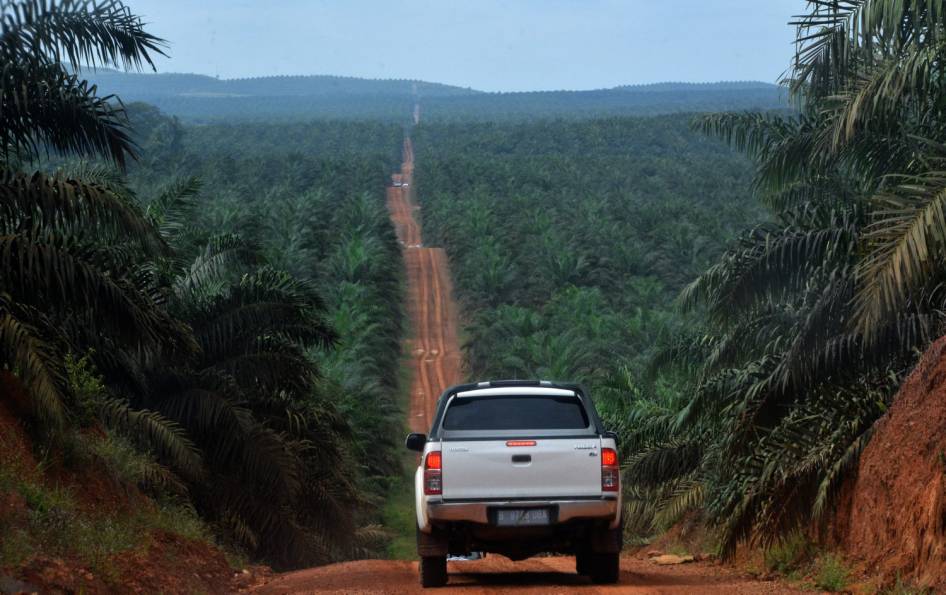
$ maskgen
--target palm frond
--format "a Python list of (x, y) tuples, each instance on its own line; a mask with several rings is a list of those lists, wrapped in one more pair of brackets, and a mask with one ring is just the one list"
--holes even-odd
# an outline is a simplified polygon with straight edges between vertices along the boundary
[(660, 527), (668, 528), (677, 522), (687, 513), (702, 508), (705, 497), (705, 487), (703, 482), (697, 479), (686, 479), (675, 482), (669, 497), (659, 504), (659, 510), (655, 513), (654, 521)]
[(46, 58), (53, 62), (68, 62), (74, 67), (115, 65), (124, 68), (139, 68), (145, 64), (154, 67), (151, 54), (164, 55), (162, 48), (166, 45), (162, 40), (146, 32), (140, 18), (134, 15), (124, 3), (118, 0), (60, 0), (54, 3), (43, 0), (9, 0), (3, 3), (0, 24), (0, 50), (6, 59), (15, 60)]
[(205, 468), (199, 451), (179, 424), (166, 418), (157, 412), (146, 410), (135, 410), (127, 403), (118, 399), (112, 398), (103, 401), (100, 407), (100, 419), (109, 427), (120, 431), (131, 439), (147, 447), (171, 465), (190, 481), (197, 481), (204, 476)]
[(110, 227), (139, 240), (144, 245), (156, 251), (167, 249), (152, 225), (124, 192), (115, 192), (102, 185), (87, 183), (81, 180), (47, 176), (41, 172), (28, 175), (0, 166), (0, 218), (24, 232), (37, 225), (63, 221), (76, 221), (88, 226)]
[(0, 269), (6, 271), (5, 288), (16, 301), (48, 307), (52, 305), (83, 307), (93, 311), (108, 312), (109, 316), (100, 318), (102, 327), (108, 328), (129, 344), (160, 348), (166, 347), (194, 351), (195, 345), (183, 325), (170, 317), (166, 312), (150, 303), (147, 298), (130, 287), (127, 281), (112, 278), (68, 253), (53, 246), (36, 244), (21, 236), (0, 236)]
[(938, 270), (937, 264), (946, 254), (946, 172), (934, 171), (920, 176), (906, 177), (893, 191), (877, 196), (878, 209), (866, 231), (864, 241), (871, 251), (860, 267), (859, 275), (862, 280), (856, 303), (857, 327), (868, 340), (873, 339), (876, 330), (890, 313), (901, 309), (910, 298)]
[(65, 420), (65, 402), (67, 398), (66, 376), (55, 346), (37, 329), (26, 322), (19, 320), (14, 314), (8, 294), (0, 294), (0, 362), (6, 363), (17, 374), (30, 395), (33, 414), (51, 431), (55, 431), (63, 427)]

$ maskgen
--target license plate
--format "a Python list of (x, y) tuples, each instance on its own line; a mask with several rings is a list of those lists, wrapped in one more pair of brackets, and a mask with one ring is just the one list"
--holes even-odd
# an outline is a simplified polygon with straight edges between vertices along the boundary
[(546, 525), (550, 524), (549, 508), (532, 508), (530, 509), (497, 509), (496, 522), (498, 526), (527, 526)]

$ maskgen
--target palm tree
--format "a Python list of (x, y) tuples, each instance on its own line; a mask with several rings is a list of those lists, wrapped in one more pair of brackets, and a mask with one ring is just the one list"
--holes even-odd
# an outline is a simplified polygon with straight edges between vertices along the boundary
[[(83, 66), (113, 66), (121, 68), (139, 68), (145, 64), (153, 67), (152, 54), (162, 54), (163, 41), (145, 32), (139, 18), (120, 0), (6, 0), (0, 4), (0, 61), (4, 66), (0, 75), (0, 161), (7, 164), (13, 159), (28, 161), (48, 151), (85, 156), (104, 156), (123, 166), (127, 157), (135, 154), (123, 108), (114, 96), (99, 97), (95, 88), (77, 74)], [(65, 61), (76, 71), (70, 73)]]
[(224, 526), (249, 549), (283, 566), (320, 563), (342, 556), (354, 530), (351, 509), (359, 500), (344, 467), (347, 426), (324, 400), (313, 401), (317, 371), (305, 352), (314, 346), (330, 344), (336, 336), (321, 317), (322, 301), (309, 285), (266, 266), (241, 274), (247, 252), (233, 236), (215, 239), (175, 281), (170, 309), (190, 324), (201, 350), (187, 365), (169, 368), (164, 365), (148, 370), (149, 390), (132, 404), (160, 412), (186, 429), (203, 452), (210, 468), (207, 480), (194, 486), (200, 509)]
[(134, 67), (149, 63), (163, 43), (143, 31), (140, 22), (120, 1), (3, 2), (0, 45), (4, 65), (0, 87), (0, 271), (4, 280), (0, 295), (0, 366), (4, 383), (22, 384), (29, 399), (25, 413), (40, 430), (54, 434), (68, 425), (78, 406), (69, 377), (77, 353), (104, 377), (108, 395), (96, 403), (98, 422), (127, 431), (184, 479), (198, 509), (244, 547), (281, 565), (323, 562), (350, 554), (371, 532), (356, 527), (353, 512), (360, 498), (347, 471), (347, 426), (317, 386), (318, 373), (307, 352), (330, 344), (336, 337), (321, 315), (324, 305), (310, 285), (263, 264), (258, 248), (233, 235), (210, 237), (189, 223), (196, 208), (199, 183), (189, 178), (171, 186), (143, 209), (120, 175), (105, 166), (82, 165), (53, 175), (16, 173), (13, 162), (38, 158), (45, 151), (104, 158), (122, 167), (134, 149), (118, 98), (96, 96), (96, 90), (61, 64)]
[(135, 255), (156, 255), (167, 249), (139, 210), (123, 197), (102, 185), (46, 176), (7, 172), (0, 180), (0, 265), (4, 273), (4, 284), (0, 298), (0, 353), (5, 364), (14, 369), (33, 397), (33, 413), (50, 429), (63, 427), (65, 407), (70, 397), (62, 367), (66, 352), (79, 350), (85, 339), (106, 342), (155, 357), (175, 353), (184, 358), (198, 349), (185, 326), (169, 316), (146, 290), (146, 279), (127, 261)]
[[(282, 567), (310, 565), (348, 557), (376, 532), (356, 524), (363, 501), (350, 470), (358, 466), (348, 451), (353, 439), (347, 420), (330, 398), (343, 392), (325, 378), (317, 363), (331, 362), (338, 337), (332, 322), (337, 322), (349, 341), (358, 329), (327, 317), (327, 305), (310, 284), (265, 264), (260, 247), (233, 234), (211, 236), (202, 247), (187, 222), (193, 219), (199, 202), (199, 184), (187, 178), (169, 186), (149, 204), (148, 213), (161, 235), (174, 249), (174, 258), (159, 260), (156, 267), (169, 286), (167, 310), (188, 323), (201, 350), (187, 362), (169, 366), (159, 360), (141, 372), (147, 379), (145, 390), (131, 398), (131, 406), (156, 411), (184, 427), (207, 461), (206, 477), (190, 484), (199, 509), (242, 547)], [(361, 309), (351, 314), (362, 319), (371, 310), (354, 300)], [(351, 384), (366, 370), (352, 370)], [(349, 253), (343, 241), (339, 250), (343, 258)], [(364, 359), (371, 362), (374, 354), (364, 354)]]
[(851, 163), (869, 185), (869, 220), (861, 243), (868, 255), (859, 265), (857, 304), (858, 328), (871, 342), (898, 310), (912, 307), (915, 297), (936, 284), (943, 273), (938, 265), (946, 253), (946, 217), (943, 212), (946, 189), (943, 167), (945, 131), (940, 112), (944, 92), (942, 58), (945, 54), (943, 2), (862, 0), (817, 6), (798, 20), (799, 34), (808, 38), (797, 53), (791, 87), (799, 99), (823, 103), (824, 115), (812, 156), (823, 162), (834, 160)]
[[(96, 95), (94, 87), (67, 72), (60, 60), (83, 64), (135, 67), (151, 62), (151, 52), (159, 52), (162, 41), (144, 32), (138, 19), (120, 2), (63, 1), (59, 3), (34, 0), (0, 3), (0, 60), (5, 65), (0, 76), (0, 243), (3, 254), (4, 287), (0, 296), (0, 359), (15, 371), (33, 396), (32, 412), (51, 429), (61, 427), (68, 395), (61, 357), (70, 347), (61, 322), (94, 319), (117, 340), (157, 349), (178, 344), (193, 348), (181, 329), (136, 288), (133, 279), (111, 270), (120, 254), (94, 248), (88, 231), (94, 228), (137, 249), (152, 252), (162, 250), (161, 242), (135, 207), (124, 197), (99, 184), (16, 172), (14, 162), (38, 157), (43, 150), (109, 158), (122, 165), (133, 150), (119, 106)], [(95, 316), (95, 312), (109, 312), (110, 316)]]
[[(787, 83), (800, 112), (792, 115), (726, 114), (704, 117), (698, 125), (751, 155), (757, 162), (756, 189), (771, 212), (771, 222), (745, 233), (725, 255), (682, 293), (683, 306), (706, 315), (706, 335), (683, 339), (672, 360), (697, 367), (693, 398), (660, 437), (665, 443), (684, 430), (714, 429), (702, 456), (712, 473), (703, 475), (708, 511), (723, 527), (726, 552), (742, 539), (770, 541), (821, 518), (900, 382), (915, 360), (915, 353), (945, 330), (940, 286), (946, 278), (946, 217), (943, 213), (946, 176), (941, 175), (945, 131), (941, 123), (944, 3), (878, 0), (817, 0), (796, 21), (799, 45)], [(647, 467), (636, 468), (637, 478), (665, 483), (686, 477), (694, 465), (688, 456), (674, 456), (662, 466), (670, 474)]]

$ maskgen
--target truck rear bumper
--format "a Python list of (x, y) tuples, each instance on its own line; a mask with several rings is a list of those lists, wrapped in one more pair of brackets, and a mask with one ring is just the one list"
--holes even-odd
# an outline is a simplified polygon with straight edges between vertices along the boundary
[(587, 499), (527, 500), (503, 500), (444, 502), (428, 502), (428, 516), (431, 521), (462, 522), (470, 522), (490, 525), (490, 511), (501, 508), (525, 508), (550, 507), (553, 511), (553, 523), (558, 524), (577, 519), (597, 519), (613, 521), (618, 518), (619, 504), (617, 498), (597, 498)]

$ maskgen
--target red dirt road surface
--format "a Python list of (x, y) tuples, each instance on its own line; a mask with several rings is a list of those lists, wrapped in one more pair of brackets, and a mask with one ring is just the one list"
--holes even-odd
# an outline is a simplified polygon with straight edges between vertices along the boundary
[(419, 208), (414, 201), (413, 168), (413, 152), (411, 142), (408, 138), (404, 144), (402, 171), (392, 177), (408, 186), (392, 186), (387, 189), (387, 205), (399, 239), (403, 245), (407, 282), (407, 307), (412, 330), (408, 345), (412, 358), (412, 381), (410, 397), (409, 426), (412, 431), (427, 433), (429, 429), (437, 399), (444, 389), (461, 381), (461, 357), (457, 333), (457, 310), (452, 298), (452, 289), (447, 259), (443, 249), (424, 247), (420, 226), (417, 220)]
[(619, 584), (605, 586), (592, 584), (589, 579), (575, 574), (574, 559), (569, 557), (534, 558), (526, 561), (512, 562), (502, 556), (488, 555), (484, 560), (448, 563), (449, 583), (445, 588), (424, 590), (419, 586), (417, 562), (381, 560), (368, 560), (342, 563), (284, 575), (262, 588), (259, 592), (268, 595), (292, 593), (340, 593), (383, 594), (419, 593), (436, 594), (519, 594), (616, 593), (642, 595), (647, 594), (768, 594), (803, 593), (778, 583), (748, 579), (729, 569), (704, 562), (673, 566), (658, 566), (643, 558), (627, 555), (622, 558)]
[[(576, 574), (574, 557), (541, 557), (515, 563), (501, 556), (489, 555), (483, 560), (450, 562), (448, 587), (424, 591), (419, 584), (417, 563), (413, 561), (363, 560), (330, 565), (281, 575), (255, 591), (260, 594), (269, 595), (292, 593), (339, 593), (390, 594), (413, 593), (523, 593), (532, 594), (599, 593), (666, 594), (688, 593), (727, 594), (801, 593), (777, 583), (748, 579), (727, 568), (705, 562), (673, 566), (658, 566), (642, 556), (627, 554), (622, 559), (619, 585), (599, 586)], [(451, 296), (451, 285), (446, 257), (442, 249), (424, 247), (413, 192), (413, 153), (410, 140), (405, 140), (402, 172), (393, 176), (395, 182), (406, 182), (408, 187), (392, 186), (387, 189), (388, 207), (399, 238), (404, 245), (408, 307), (412, 330), (408, 345), (412, 358), (413, 373), (409, 415), (410, 430), (427, 433), (437, 399), (444, 389), (461, 381), (461, 358), (457, 335), (457, 310)]]

